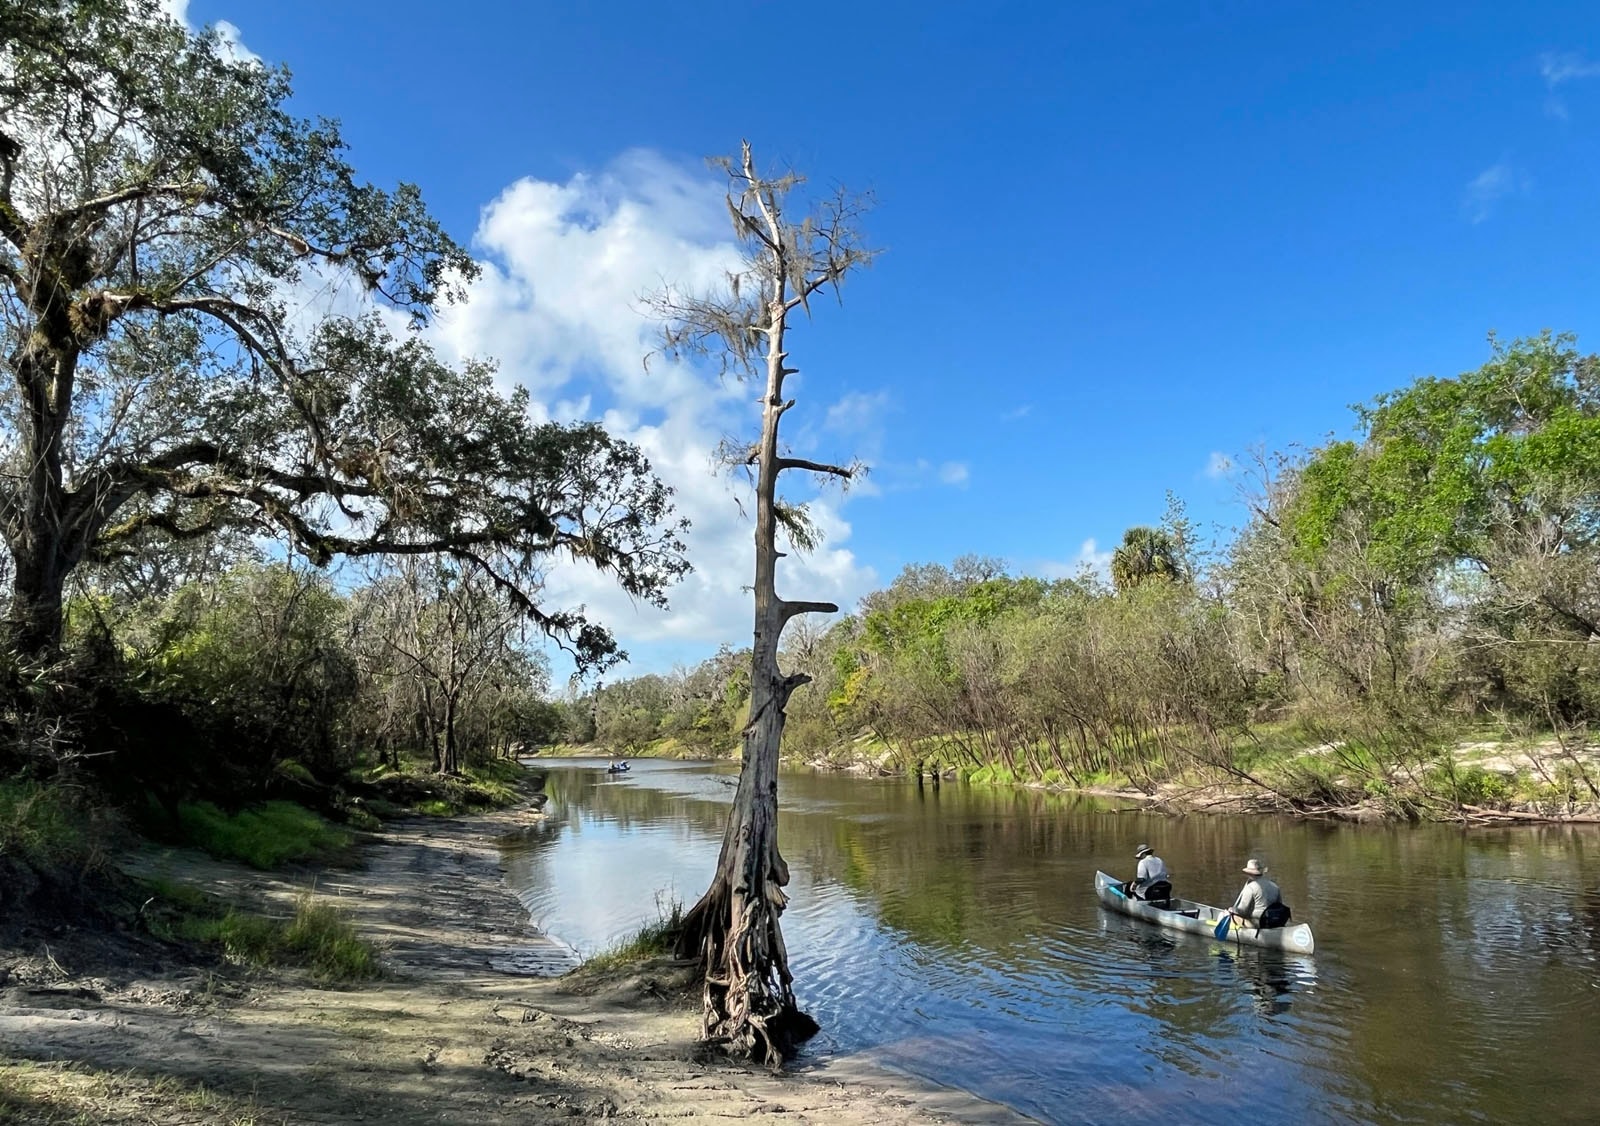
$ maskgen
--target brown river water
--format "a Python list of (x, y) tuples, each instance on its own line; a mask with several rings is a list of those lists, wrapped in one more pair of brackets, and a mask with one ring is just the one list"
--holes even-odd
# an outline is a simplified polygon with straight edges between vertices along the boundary
[[(824, 1025), (806, 1056), (861, 1052), (889, 1066), (1000, 1102), (1047, 1122), (1600, 1122), (1600, 827), (1487, 829), (1440, 826), (1344, 827), (1268, 818), (1159, 816), (1061, 795), (798, 772), (782, 776), (779, 844), (792, 870), (792, 902), (783, 919), (801, 1004)], [(549, 819), (504, 844), (510, 880), (538, 926), (583, 955), (603, 948), (654, 916), (658, 897), (691, 903), (708, 882), (737, 771), (736, 764), (635, 761), (628, 775), (610, 776), (592, 759), (533, 762), (548, 775)], [(1130, 876), (1135, 846), (1148, 840), (1168, 862), (1177, 895), (1214, 903), (1232, 900), (1246, 856), (1264, 857), (1299, 921), (1314, 926), (1318, 953), (1307, 958), (1170, 932), (1101, 909), (1092, 888), (1095, 869)]]

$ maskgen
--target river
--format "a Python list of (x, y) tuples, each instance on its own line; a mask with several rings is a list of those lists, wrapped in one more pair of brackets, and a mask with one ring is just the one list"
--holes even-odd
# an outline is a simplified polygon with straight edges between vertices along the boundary
[[(1408, 1122), (1600, 1121), (1600, 835), (1591, 828), (1340, 827), (1273, 818), (1163, 817), (1069, 796), (791, 771), (781, 777), (780, 847), (792, 870), (791, 903), (783, 920), (800, 1002), (824, 1027), (805, 1055), (855, 1053), (1054, 1122)], [(637, 760), (627, 775), (610, 776), (593, 760), (537, 760), (551, 795), (546, 822), (503, 844), (510, 881), (538, 926), (582, 955), (598, 951), (654, 916), (658, 895), (692, 903), (710, 878), (738, 766)], [(1246, 856), (1264, 857), (1296, 916), (1316, 930), (1314, 958), (1245, 948), (1161, 930), (1099, 908), (1092, 886), (1095, 869), (1130, 875), (1136, 846), (1147, 841), (1168, 861), (1177, 894), (1214, 903), (1232, 899)]]

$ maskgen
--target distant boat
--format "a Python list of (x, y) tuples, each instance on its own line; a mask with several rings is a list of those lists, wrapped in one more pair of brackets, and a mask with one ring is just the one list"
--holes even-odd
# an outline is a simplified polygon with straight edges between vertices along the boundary
[[(1109, 909), (1172, 929), (1212, 937), (1226, 910), (1201, 903), (1176, 898), (1166, 901), (1171, 908), (1165, 909), (1126, 895), (1121, 882), (1103, 872), (1097, 872), (1094, 880), (1099, 901)], [(1302, 924), (1262, 930), (1235, 921), (1225, 940), (1241, 944), (1280, 949), (1310, 955), (1316, 948), (1310, 925)]]
[(623, 761), (621, 762), (608, 764), (607, 773), (612, 774), (624, 773), (630, 770), (629, 762)]

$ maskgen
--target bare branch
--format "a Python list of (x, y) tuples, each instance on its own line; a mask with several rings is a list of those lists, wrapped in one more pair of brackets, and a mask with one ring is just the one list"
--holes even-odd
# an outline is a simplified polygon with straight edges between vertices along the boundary
[(777, 467), (779, 471), (797, 469), (833, 476), (848, 480), (853, 478), (859, 471), (859, 467), (847, 467), (811, 461), (807, 459), (788, 457), (778, 458)]
[(810, 613), (829, 614), (838, 613), (839, 607), (835, 604), (827, 602), (780, 600), (779, 605), (779, 613), (784, 622), (796, 616)]
[(98, 218), (113, 208), (125, 203), (167, 196), (174, 196), (192, 203), (204, 202), (210, 195), (209, 185), (199, 181), (136, 184), (56, 211), (43, 219), (42, 224), (64, 229), (85, 219)]

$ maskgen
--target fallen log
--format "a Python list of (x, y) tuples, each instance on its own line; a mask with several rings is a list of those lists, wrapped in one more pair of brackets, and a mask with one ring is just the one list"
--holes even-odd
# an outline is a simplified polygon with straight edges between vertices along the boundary
[(1487, 822), (1500, 821), (1511, 821), (1556, 824), (1600, 824), (1600, 816), (1584, 814), (1556, 815), (1548, 815), (1516, 811), (1495, 810), (1464, 804), (1461, 809)]

